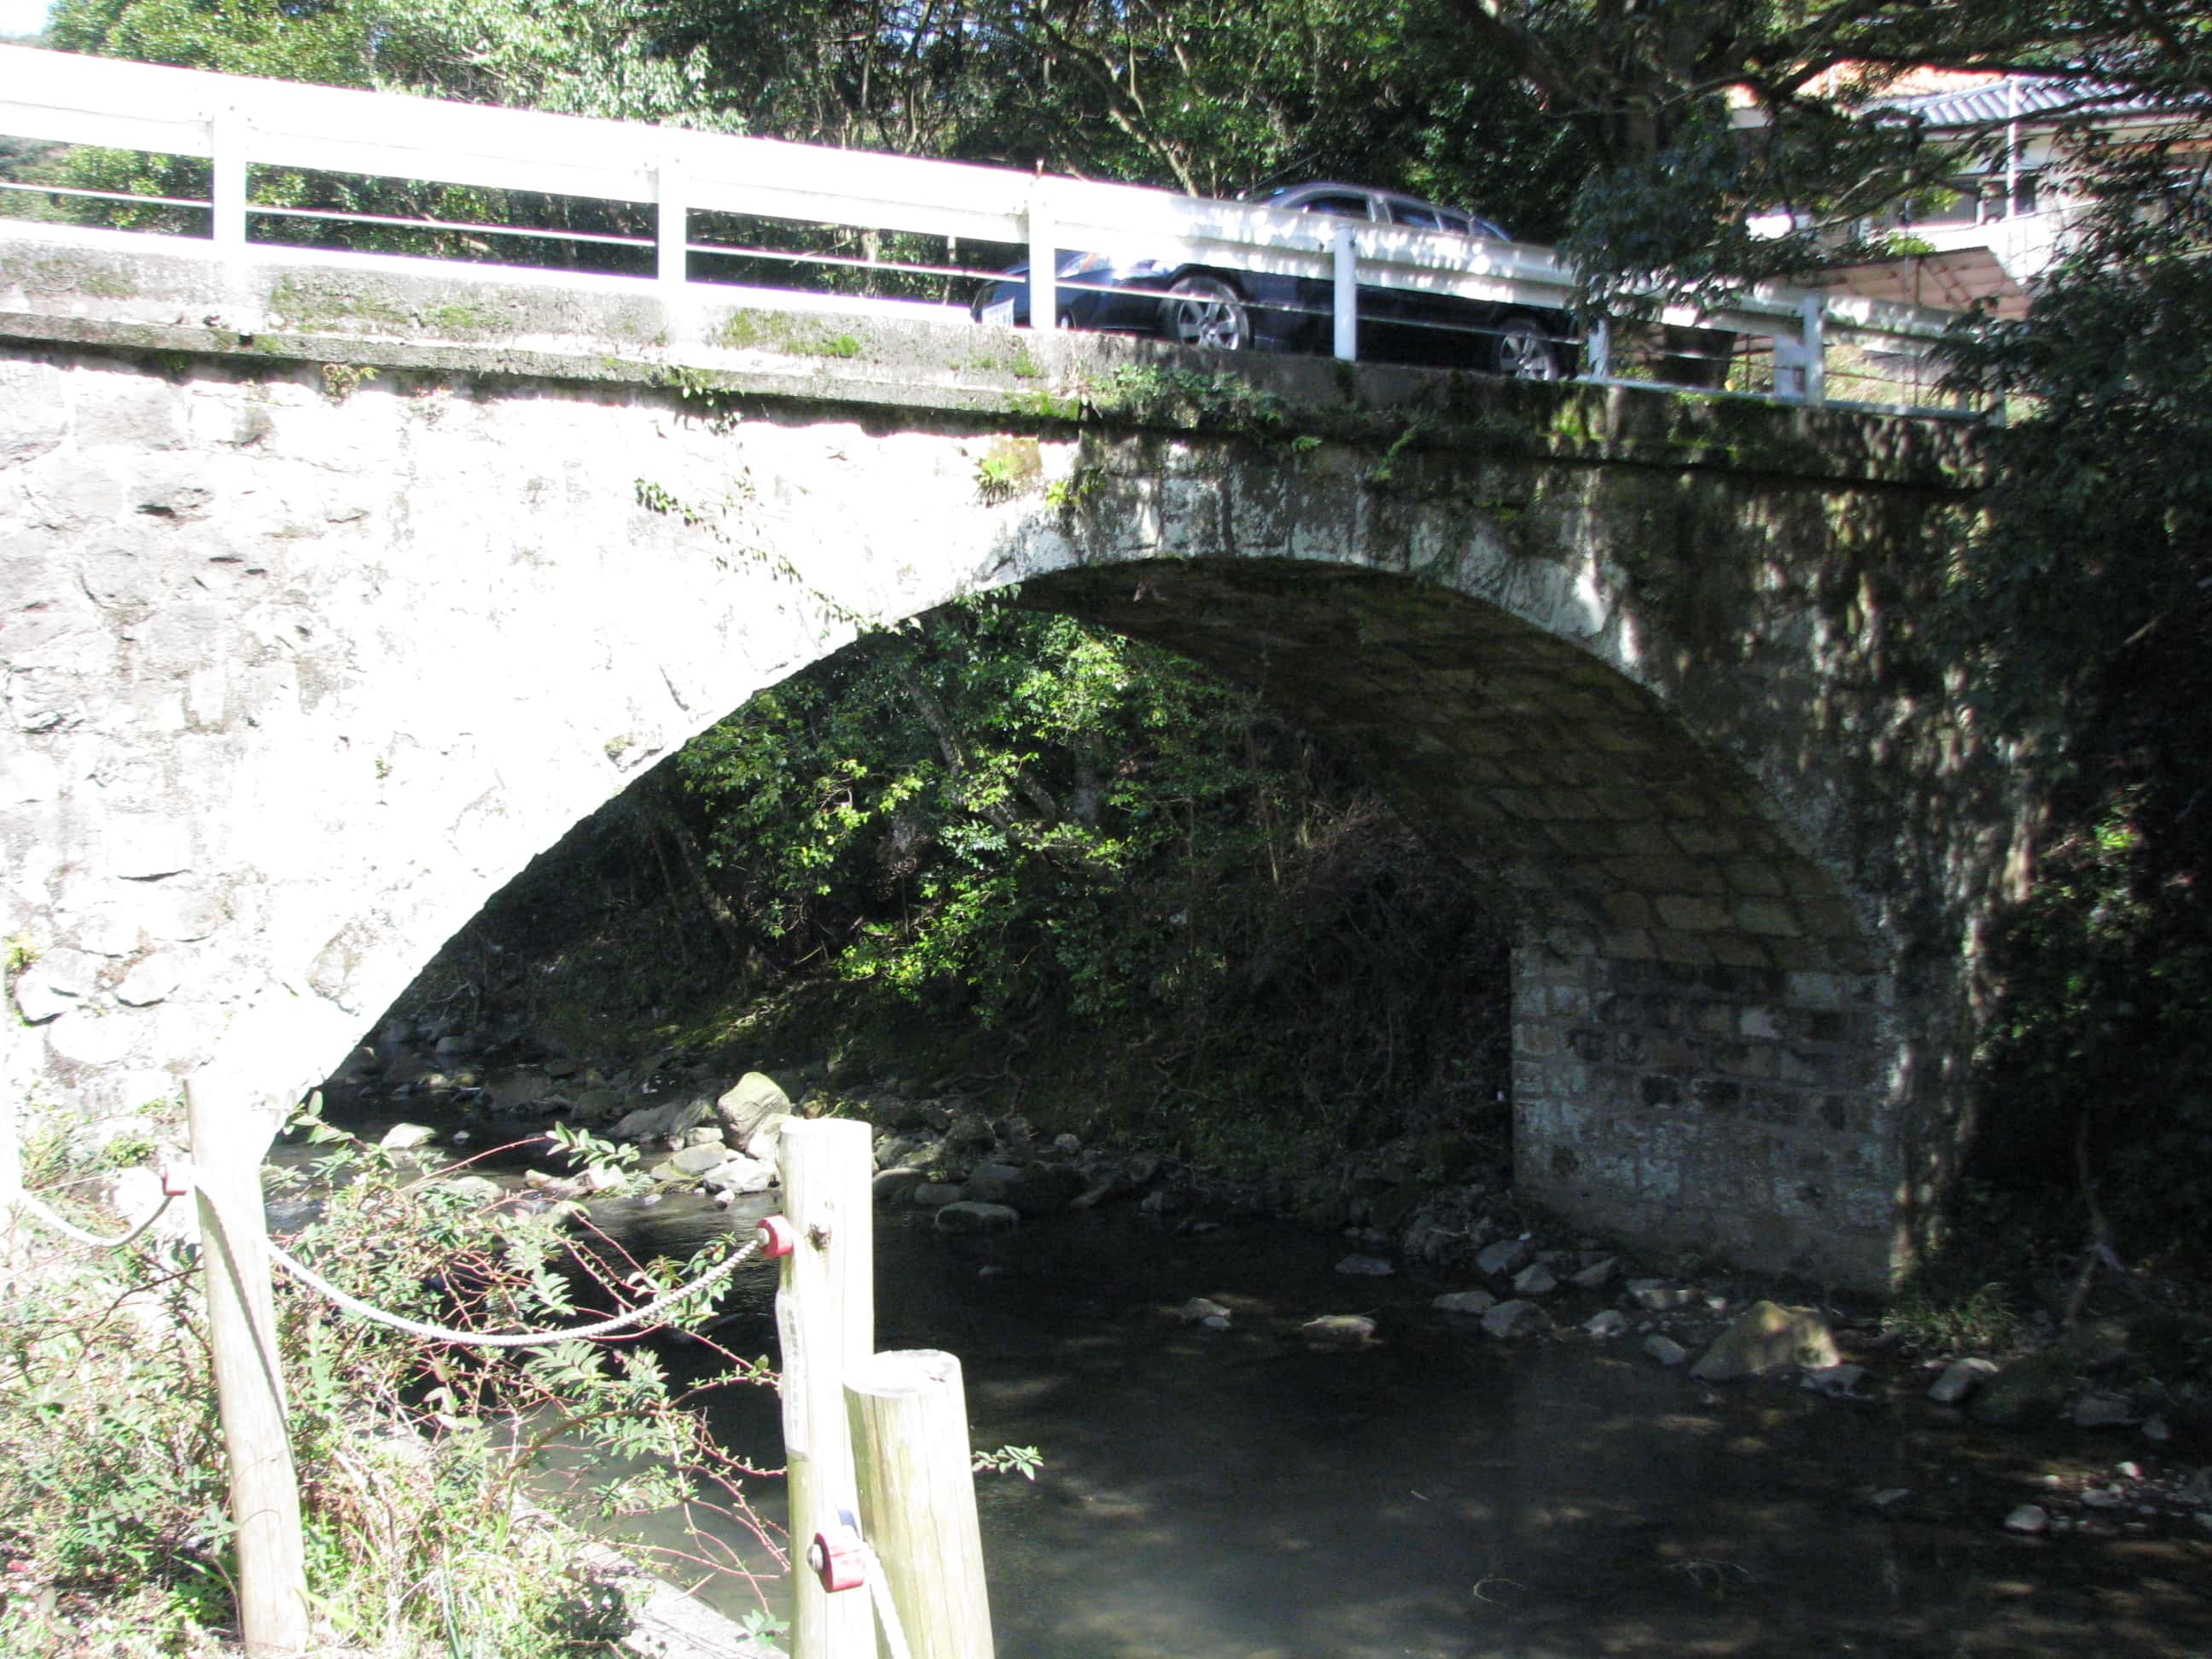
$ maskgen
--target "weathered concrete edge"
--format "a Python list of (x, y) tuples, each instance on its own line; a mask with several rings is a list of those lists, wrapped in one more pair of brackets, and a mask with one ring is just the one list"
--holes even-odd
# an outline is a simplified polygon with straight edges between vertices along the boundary
[[(1304, 435), (1351, 444), (1799, 479), (1841, 487), (1972, 492), (1982, 482), (1975, 431), (1958, 423), (1582, 385), (1532, 385), (1445, 371), (1269, 356), (1222, 356), (1126, 337), (1042, 335), (716, 301), (714, 289), (688, 289), (682, 307), (665, 307), (653, 287), (556, 294), (544, 272), (304, 257), (301, 264), (257, 264), (246, 284), (198, 254), (9, 237), (0, 239), (0, 287), (32, 303), (0, 310), (0, 337), (85, 349), (642, 387), (724, 404), (747, 398), (796, 404), (927, 411), (1042, 430), (1087, 425), (1283, 442)], [(368, 329), (283, 326), (285, 312), (370, 321)], [(144, 314), (200, 311), (219, 290), (225, 300), (199, 325)], [(1224, 410), (1186, 395), (1193, 386), (1224, 392)], [(1161, 395), (1144, 395), (1144, 369), (1163, 370)], [(437, 331), (455, 318), (464, 338)]]

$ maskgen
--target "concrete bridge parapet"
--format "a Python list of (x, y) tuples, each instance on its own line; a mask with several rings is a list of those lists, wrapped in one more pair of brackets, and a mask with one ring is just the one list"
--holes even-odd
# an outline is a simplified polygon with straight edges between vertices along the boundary
[(1520, 1179), (1540, 1197), (1592, 1223), (1852, 1283), (1880, 1283), (1911, 1251), (1968, 1111), (1972, 941), (2002, 875), (2014, 802), (1951, 714), (1942, 667), (1917, 629), (1974, 485), (1971, 436), (1923, 423), (1306, 362), (1206, 360), (1133, 343), (919, 331), (743, 313), (658, 317), (654, 300), (325, 259), (222, 273), (169, 254), (125, 257), (59, 241), (0, 257), (1, 922), (24, 963), (12, 986), (48, 1087), (93, 1112), (129, 1108), (210, 1066), (272, 1097), (327, 1073), (431, 953), (532, 856), (691, 735), (862, 630), (989, 587), (1171, 646), (1249, 684), (1362, 764), (1517, 918), (1514, 1087)]

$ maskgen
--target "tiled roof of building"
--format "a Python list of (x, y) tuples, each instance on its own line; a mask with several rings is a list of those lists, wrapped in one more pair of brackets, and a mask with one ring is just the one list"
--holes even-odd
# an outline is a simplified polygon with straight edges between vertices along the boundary
[(2106, 117), (2185, 113), (2176, 105), (2134, 94), (2107, 83), (2068, 77), (2019, 76), (2002, 77), (1977, 87), (1877, 100), (1875, 107), (1917, 119), (1936, 130), (1990, 125), (2015, 119), (2033, 119), (2063, 113), (2091, 113)]

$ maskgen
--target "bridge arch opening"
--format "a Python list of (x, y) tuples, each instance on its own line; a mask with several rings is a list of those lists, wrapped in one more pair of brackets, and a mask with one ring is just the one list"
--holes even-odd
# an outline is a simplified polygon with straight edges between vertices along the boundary
[(1465, 872), (1491, 919), (1510, 939), (1510, 1063), (1498, 1080), (1510, 1103), (1516, 1185), (1521, 1194), (1592, 1225), (1659, 1244), (1692, 1246), (1771, 1269), (1832, 1273), (1839, 1237), (1873, 1264), (1889, 1246), (1887, 993), (1848, 900), (1742, 768), (1698, 744), (1655, 696), (1587, 652), (1490, 603), (1396, 573), (1312, 562), (1205, 559), (1080, 565), (1036, 576), (1011, 591), (1023, 609), (1064, 614), (1169, 649), (1255, 694), (1380, 789), (1430, 847)]

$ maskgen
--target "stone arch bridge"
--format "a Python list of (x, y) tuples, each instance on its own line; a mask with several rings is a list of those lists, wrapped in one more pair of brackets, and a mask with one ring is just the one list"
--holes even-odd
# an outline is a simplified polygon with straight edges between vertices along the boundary
[(854, 323), (779, 313), (665, 313), (660, 299), (325, 258), (240, 273), (198, 258), (14, 239), (0, 264), (0, 812), (17, 1077), (93, 1113), (130, 1108), (200, 1073), (252, 1101), (295, 1097), (333, 1067), (429, 956), (537, 852), (698, 731), (868, 627), (992, 587), (1175, 647), (1237, 678), (1369, 768), (1425, 833), (1487, 878), (1516, 919), (1513, 1089), (1519, 1179), (1534, 1196), (1596, 1226), (1852, 1283), (1880, 1284), (1911, 1255), (1966, 1124), (1976, 937), (2015, 841), (2003, 778), (1961, 726), (1921, 624), (1975, 480), (1970, 434), (1932, 422), (1309, 362), (1209, 360), (1128, 343)]

